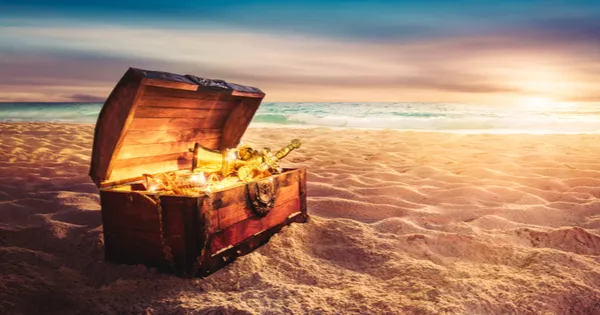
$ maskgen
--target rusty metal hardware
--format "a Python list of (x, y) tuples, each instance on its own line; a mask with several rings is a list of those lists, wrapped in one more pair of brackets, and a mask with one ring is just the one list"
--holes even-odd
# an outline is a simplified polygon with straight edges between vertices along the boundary
[(278, 188), (278, 181), (274, 180), (272, 176), (267, 179), (261, 180), (248, 183), (248, 192), (253, 211), (259, 216), (265, 216), (274, 206)]

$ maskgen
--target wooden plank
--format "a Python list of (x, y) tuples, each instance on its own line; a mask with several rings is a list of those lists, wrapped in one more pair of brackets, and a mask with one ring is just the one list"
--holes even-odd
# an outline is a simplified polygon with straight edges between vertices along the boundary
[[(171, 254), (173, 257), (173, 266), (169, 266), (170, 268), (174, 267), (176, 272), (180, 275), (184, 274), (187, 267), (186, 264), (186, 243), (185, 236), (181, 235), (166, 235), (166, 245), (170, 248)], [(164, 247), (162, 247), (163, 251), (164, 256)]]
[[(244, 200), (247, 193), (246, 185), (241, 186), (225, 190), (212, 192), (211, 197), (212, 195), (213, 204), (211, 205), (212, 209), (218, 209), (230, 206), (230, 205), (237, 204), (242, 200)], [(297, 185), (299, 176), (299, 172), (295, 171), (288, 171), (278, 175), (275, 175), (275, 179), (279, 181), (279, 188), (289, 186), (293, 184)]]
[(198, 128), (205, 129), (220, 129), (227, 118), (227, 111), (218, 111), (217, 114), (200, 118), (135, 118), (130, 127), (131, 130), (177, 130)]
[[(159, 162), (172, 162), (176, 163), (182, 159), (189, 159), (191, 164), (191, 159), (193, 154), (190, 152), (180, 153), (174, 153), (170, 154), (158, 155), (147, 157), (136, 158), (132, 159), (118, 160), (115, 161), (116, 168), (129, 167), (133, 165), (137, 165), (144, 166), (145, 164), (149, 164)], [(174, 170), (178, 168), (174, 168)]]
[(116, 228), (120, 228), (157, 233), (160, 231), (158, 208), (149, 197), (144, 196), (136, 192), (124, 192), (104, 190), (100, 192), (100, 197), (103, 225), (106, 229)]
[[(136, 177), (124, 179), (113, 181), (105, 181), (101, 182), (100, 187), (101, 189), (104, 188), (107, 190), (110, 190), (110, 187), (119, 186), (129, 184), (134, 182), (138, 182), (144, 179), (143, 176), (140, 176)], [(120, 187), (119, 190), (122, 191), (121, 189), (124, 187)], [(131, 189), (127, 190), (125, 191), (131, 191)]]
[(109, 167), (107, 171), (107, 178), (110, 180), (112, 176), (113, 166), (114, 161), (118, 155), (123, 144), (124, 136), (128, 131), (134, 120), (134, 115), (135, 109), (138, 104), (139, 100), (141, 96), (144, 92), (144, 87), (140, 85), (140, 87), (131, 107), (129, 110), (129, 114), (124, 124), (122, 129), (116, 146), (112, 154), (110, 161)]
[(200, 268), (196, 276), (205, 277), (209, 275), (230, 263), (236, 260), (236, 258), (247, 254), (266, 243), (273, 235), (277, 233), (285, 226), (295, 222), (306, 222), (306, 218), (299, 213), (296, 215), (292, 215), (279, 224), (276, 225), (265, 231), (247, 238), (239, 244), (228, 249), (222, 249), (217, 253), (210, 255), (205, 255)]
[(194, 109), (216, 109), (231, 110), (239, 101), (238, 99), (224, 100), (199, 99), (193, 98), (172, 97), (168, 95), (160, 95), (158, 96), (145, 94), (140, 101), (140, 107), (164, 107), (171, 108)]
[(220, 150), (223, 150), (236, 147), (251, 121), (263, 98), (245, 98), (232, 111), (227, 120), (224, 126)]
[(187, 275), (191, 274), (197, 258), (203, 245), (204, 233), (203, 234), (204, 222), (200, 217), (198, 211), (198, 204), (201, 204), (203, 197), (192, 197), (162, 196), (161, 201), (163, 212), (163, 220), (165, 233), (168, 235), (174, 234), (183, 236), (178, 240), (184, 245), (176, 251), (173, 251), (175, 265), (179, 273)]
[(129, 182), (135, 180), (142, 179), (141, 174), (156, 174), (165, 172), (165, 170), (173, 171), (178, 170), (191, 169), (191, 160), (184, 161), (185, 163), (174, 160), (167, 161), (160, 161), (149, 163), (143, 165), (135, 164), (125, 167), (121, 167), (114, 170), (110, 182), (105, 182), (105, 186), (115, 185), (112, 183), (121, 182)]
[(237, 96), (249, 97), (254, 98), (260, 98), (260, 99), (264, 98), (265, 94), (263, 93), (258, 93), (246, 92), (234, 90), (231, 94)]
[(237, 101), (241, 99), (239, 96), (234, 96), (229, 92), (218, 91), (212, 90), (190, 91), (184, 90), (175, 90), (168, 88), (153, 86), (147, 86), (146, 89), (145, 98), (150, 99), (154, 97), (182, 98), (187, 99), (211, 100), (224, 101)]
[(211, 251), (213, 254), (224, 248), (232, 245), (234, 246), (257, 233), (261, 232), (282, 223), (292, 214), (300, 211), (300, 201), (298, 197), (272, 209), (268, 214), (261, 218), (255, 217), (248, 218), (214, 234), (211, 244)]
[[(221, 230), (226, 228), (236, 223), (256, 215), (255, 214), (244, 197), (239, 203), (235, 203), (223, 208), (218, 209), (218, 229)], [(274, 209), (273, 210), (291, 200), (299, 198), (299, 186), (297, 182), (296, 183), (285, 187), (280, 187), (277, 192)]]
[(104, 230), (104, 235), (105, 255), (106, 259), (114, 263), (131, 264), (144, 264), (166, 269), (168, 264), (162, 251), (162, 240), (159, 233), (152, 233), (116, 228)]
[(220, 143), (220, 139), (195, 139), (195, 140), (179, 142), (163, 143), (139, 145), (130, 145), (122, 147), (119, 154), (118, 159), (122, 160), (143, 157), (149, 157), (159, 155), (189, 152), (188, 149), (193, 148), (196, 142), (206, 147), (211, 148), (217, 147)]
[(198, 220), (197, 214), (193, 214), (193, 212), (185, 209), (192, 209), (196, 208), (199, 201), (198, 198), (204, 199), (204, 196), (196, 197), (170, 196), (160, 196), (163, 213), (162, 214), (163, 224), (164, 230), (167, 235), (185, 235), (185, 230), (184, 221)]
[(127, 134), (125, 135), (123, 145), (153, 144), (175, 142), (190, 141), (194, 141), (197, 139), (221, 139), (222, 130), (218, 129), (209, 129), (191, 128), (193, 129), (173, 130), (129, 130)]
[(176, 154), (171, 154), (122, 160), (117, 160), (114, 162), (115, 168), (111, 177), (111, 181), (118, 181), (128, 179), (136, 178), (146, 173), (151, 174), (155, 174), (167, 171), (171, 171), (185, 169), (191, 169), (192, 153), (179, 154), (175, 153)]
[(141, 77), (136, 73), (134, 69), (130, 69), (124, 75), (114, 88), (101, 110), (95, 128), (90, 170), (89, 174), (93, 181), (98, 185), (103, 181), (110, 178), (112, 160), (120, 148), (122, 138), (133, 118), (132, 111), (135, 107), (140, 96), (143, 92), (143, 88), (140, 88)]
[[(193, 108), (162, 107), (147, 106), (141, 107), (141, 106), (136, 109), (135, 116), (137, 118), (209, 118), (213, 115), (217, 114), (217, 116), (222, 115), (227, 115), (230, 108), (221, 108), (217, 107), (204, 109), (204, 108), (197, 109)], [(225, 111), (225, 113), (219, 113), (219, 111)], [(216, 111), (216, 113), (212, 111)]]
[(306, 178), (306, 169), (300, 169), (298, 170), (299, 174), (299, 185), (300, 205), (300, 209), (305, 220), (308, 218), (307, 209), (307, 191), (306, 187), (307, 183)]
[(143, 84), (148, 86), (152, 86), (166, 88), (175, 89), (188, 90), (193, 91), (197, 89), (199, 85), (193, 84), (191, 84), (183, 82), (172, 81), (161, 79), (156, 79), (146, 78), (143, 80)]

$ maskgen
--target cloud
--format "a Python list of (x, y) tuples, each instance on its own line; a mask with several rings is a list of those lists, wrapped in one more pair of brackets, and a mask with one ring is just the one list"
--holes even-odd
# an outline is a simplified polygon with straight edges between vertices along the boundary
[(35, 26), (0, 26), (0, 86), (12, 89), (41, 90), (71, 99), (73, 95), (86, 95), (103, 99), (129, 66), (221, 79), (259, 87), (275, 100), (293, 95), (312, 99), (329, 99), (328, 91), (336, 91), (338, 100), (346, 93), (350, 102), (361, 90), (374, 101), (385, 99), (406, 100), (407, 95), (414, 98), (418, 90), (428, 101), (439, 95), (438, 101), (461, 101), (469, 93), (473, 99), (484, 94), (525, 95), (542, 93), (559, 98), (567, 98), (574, 93), (588, 93), (599, 79), (600, 57), (593, 42), (583, 40), (564, 45), (568, 37), (536, 37), (535, 32), (519, 34), (500, 34), (367, 42), (286, 34), (258, 33), (247, 31), (192, 29), (159, 29), (144, 27), (90, 25), (77, 27)]
[(126, 68), (131, 61), (126, 58), (119, 58), (74, 52), (12, 51), (0, 51), (0, 85), (29, 85), (33, 87), (42, 85), (47, 86), (76, 85), (88, 86), (93, 85), (104, 85), (113, 81), (118, 77), (114, 75)]
[(529, 26), (530, 31), (525, 31), (537, 36), (538, 40), (554, 43), (575, 44), (582, 43), (586, 43), (600, 49), (600, 19), (597, 14), (592, 16), (558, 17), (534, 20)]
[(472, 78), (470, 75), (462, 73), (443, 73), (449, 77), (440, 76), (440, 73), (432, 72), (428, 72), (412, 76), (403, 76), (399, 74), (365, 77), (367, 76), (355, 76), (351, 77), (341, 76), (332, 76), (326, 77), (306, 75), (302, 76), (288, 76), (282, 75), (264, 76), (258, 76), (250, 74), (231, 73), (227, 76), (242, 81), (252, 81), (262, 85), (299, 86), (313, 87), (324, 86), (330, 86), (338, 88), (387, 88), (391, 89), (396, 88), (413, 88), (425, 90), (432, 90), (473, 93), (486, 93), (519, 92), (518, 88), (491, 83), (487, 83), (475, 80), (469, 81), (467, 77)]
[[(0, 15), (11, 19), (33, 17), (38, 19), (56, 18), (78, 20), (80, 25), (91, 23), (103, 23), (109, 25), (125, 23), (131, 26), (152, 26), (160, 28), (178, 27), (183, 30), (188, 29), (230, 30), (241, 29), (256, 33), (300, 34), (310, 37), (330, 37), (363, 41), (450, 37), (505, 33), (517, 34), (530, 29), (542, 30), (554, 27), (559, 19), (569, 19), (573, 22), (586, 23), (597, 19), (600, 6), (590, 1), (530, 1), (508, 0), (497, 2), (483, 2), (460, 0), (451, 2), (435, 0), (412, 1), (385, 1), (381, 0), (359, 1), (332, 0), (328, 1), (307, 0), (303, 1), (271, 0), (254, 1), (232, 0), (215, 5), (211, 2), (187, 0), (172, 2), (149, 0), (141, 2), (137, 0), (107, 0), (102, 2), (66, 0), (45, 1), (41, 0), (21, 0), (5, 4)], [(28, 20), (29, 24), (38, 22)]]
[(596, 91), (590, 91), (586, 93), (576, 93), (572, 95), (560, 99), (560, 101), (567, 102), (578, 102), (583, 103), (587, 102), (592, 103), (600, 103), (600, 94)]

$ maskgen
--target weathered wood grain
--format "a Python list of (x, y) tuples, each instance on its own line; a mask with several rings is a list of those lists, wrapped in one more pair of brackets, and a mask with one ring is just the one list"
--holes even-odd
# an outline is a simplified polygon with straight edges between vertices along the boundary
[[(256, 215), (249, 206), (244, 197), (240, 202), (232, 204), (223, 208), (218, 209), (218, 229), (221, 230), (226, 228), (238, 222)], [(272, 211), (276, 209), (283, 204), (284, 204), (293, 199), (298, 198), (299, 193), (297, 181), (295, 184), (282, 187), (278, 189), (275, 201), (275, 205)]]
[[(134, 148), (129, 145), (163, 143), (171, 143), (168, 148), (179, 147), (179, 142), (192, 141), (201, 143), (206, 139), (220, 139), (220, 143), (214, 146), (214, 141), (206, 141), (203, 145), (212, 149), (226, 149), (237, 145), (264, 96), (258, 89), (224, 82), (217, 80), (209, 80), (163, 72), (130, 68), (112, 91), (99, 116), (95, 133), (90, 175), (97, 185), (104, 184), (122, 177), (125, 172), (114, 169), (118, 175), (112, 176), (113, 169), (123, 164), (113, 162), (127, 158), (143, 157), (151, 154), (133, 150), (146, 148)], [(148, 147), (149, 152), (163, 153), (158, 146)], [(164, 168), (161, 172), (170, 171)]]
[[(139, 106), (136, 110), (135, 114), (135, 118), (209, 118), (216, 114), (218, 116), (224, 115), (228, 115), (230, 109), (226, 108), (222, 108), (216, 107), (203, 109), (168, 107), (155, 107), (145, 106), (143, 107)], [(222, 111), (223, 113), (215, 112), (217, 111)]]
[(165, 270), (169, 267), (162, 251), (162, 240), (159, 233), (153, 233), (116, 228), (118, 229), (104, 229), (105, 258), (113, 263), (128, 264), (144, 264), (157, 267)]
[(99, 114), (95, 128), (90, 170), (89, 174), (93, 181), (98, 185), (104, 180), (110, 177), (111, 169), (111, 163), (119, 148), (122, 137), (127, 132), (127, 126), (130, 124), (133, 117), (133, 111), (140, 96), (143, 92), (143, 88), (140, 83), (142, 79), (133, 69), (129, 69), (117, 84), (107, 99)]
[(148, 86), (152, 86), (166, 88), (186, 90), (194, 91), (199, 87), (195, 84), (191, 84), (183, 82), (179, 82), (166, 80), (147, 78), (145, 78), (143, 83)]
[[(106, 245), (107, 259), (114, 262), (133, 264), (142, 263), (159, 267), (166, 271), (170, 266), (165, 257), (165, 247), (173, 256), (173, 267), (180, 276), (191, 276), (197, 268), (199, 276), (205, 276), (234, 260), (237, 256), (245, 254), (268, 241), (269, 237), (291, 222), (305, 222), (307, 217), (303, 210), (305, 186), (301, 181), (306, 178), (303, 170), (286, 169), (284, 173), (274, 177), (280, 184), (275, 206), (265, 217), (256, 217), (248, 207), (246, 185), (214, 193), (209, 196), (188, 197), (176, 196), (160, 196), (161, 215), (159, 220), (158, 213), (159, 209), (149, 200), (135, 192), (121, 192), (108, 189), (101, 189), (101, 200), (104, 228), (108, 238)], [(238, 210), (229, 213), (227, 207), (238, 209), (243, 206), (247, 212), (247, 217), (237, 221), (231, 215), (239, 214)], [(235, 222), (219, 231), (212, 227), (228, 221)], [(160, 232), (161, 226), (165, 243), (161, 243)]]
[(133, 130), (177, 130), (197, 128), (206, 129), (218, 129), (222, 128), (228, 113), (224, 111), (219, 111), (213, 116), (207, 116), (199, 118), (135, 118), (131, 124), (130, 129)]
[(179, 153), (154, 156), (114, 161), (115, 167), (110, 179), (106, 184), (116, 181), (139, 178), (143, 174), (155, 174), (170, 171), (186, 169), (191, 169), (192, 155), (190, 152), (178, 154)]
[(307, 183), (306, 176), (306, 169), (298, 169), (299, 179), (299, 188), (300, 206), (300, 210), (304, 219), (308, 219), (307, 208), (307, 191), (306, 187)]
[[(222, 133), (222, 129), (210, 129), (190, 128), (192, 129), (174, 130), (129, 130), (124, 138), (123, 146), (145, 144), (153, 144), (190, 141), (220, 139)], [(212, 146), (208, 148), (214, 149)]]
[(212, 90), (194, 91), (178, 90), (169, 88), (150, 86), (146, 88), (145, 96), (144, 96), (146, 100), (151, 99), (154, 97), (161, 97), (176, 98), (205, 100), (228, 101), (236, 101), (241, 99), (240, 97), (231, 95), (230, 93), (226, 93)]
[[(247, 190), (246, 185), (242, 185), (244, 186), (240, 186), (221, 191), (215, 191), (211, 193), (213, 204), (210, 206), (214, 209), (218, 209), (230, 206), (241, 202), (247, 194)], [(275, 175), (274, 180), (277, 180), (280, 188), (283, 187), (289, 186), (294, 184), (297, 185), (299, 176), (299, 172), (295, 170), (287, 170), (281, 174)]]
[(160, 229), (158, 210), (155, 203), (146, 197), (137, 192), (111, 192), (100, 190), (100, 199), (103, 223), (104, 227), (109, 229), (114, 228), (120, 228), (147, 232), (158, 233)]
[(289, 217), (280, 223), (264, 231), (253, 235), (234, 246), (227, 249), (221, 249), (217, 254), (207, 255), (202, 261), (203, 263), (196, 276), (204, 277), (208, 276), (226, 265), (231, 263), (237, 259), (237, 257), (245, 255), (266, 243), (273, 235), (277, 233), (285, 226), (295, 222), (306, 222), (306, 217), (299, 213)]
[(168, 235), (178, 235), (177, 248), (173, 247), (173, 252), (175, 266), (181, 275), (190, 275), (202, 248), (205, 240), (204, 229), (204, 220), (199, 214), (198, 204), (201, 204), (204, 197), (193, 197), (163, 196), (161, 198), (164, 232)]
[[(210, 198), (205, 199), (205, 207), (210, 210), (211, 218), (211, 225), (208, 227), (211, 234), (230, 225), (251, 216), (255, 215), (249, 207), (248, 192), (247, 185), (241, 185), (236, 187), (231, 188), (221, 191), (215, 191), (210, 194)], [(297, 170), (289, 169), (283, 173), (275, 176), (274, 179), (278, 181), (279, 187), (276, 197), (277, 203), (281, 198), (286, 199), (287, 191), (291, 186), (298, 187), (299, 173)], [(297, 190), (298, 188), (291, 188)]]
[(204, 198), (202, 197), (193, 197), (171, 196), (160, 196), (161, 201), (163, 225), (164, 230), (167, 235), (185, 235), (185, 227), (183, 223), (184, 221), (193, 220), (197, 220), (197, 214), (194, 214), (187, 209), (197, 208), (198, 198)]
[[(143, 167), (145, 165), (154, 163), (159, 162), (176, 162), (182, 159), (190, 159), (190, 164), (191, 162), (192, 154), (189, 152), (181, 153), (174, 153), (170, 154), (156, 155), (148, 157), (135, 158), (133, 159), (117, 160), (113, 163), (118, 167), (116, 168), (121, 168), (139, 165)], [(177, 171), (177, 168), (172, 169)], [(148, 173), (147, 171), (143, 173)]]
[(222, 137), (220, 150), (236, 147), (251, 121), (263, 98), (245, 98), (233, 109), (228, 117), (223, 129), (223, 133)]
[(300, 201), (298, 197), (277, 207), (274, 207), (268, 214), (261, 218), (255, 217), (250, 217), (214, 234), (211, 244), (211, 251), (213, 254), (218, 252), (218, 251), (231, 245), (235, 245), (241, 242), (245, 239), (255, 234), (268, 229), (282, 222), (293, 213), (300, 212)]
[(178, 142), (162, 143), (152, 144), (123, 146), (119, 153), (118, 160), (122, 160), (143, 157), (149, 157), (159, 155), (181, 153), (188, 152), (188, 149), (193, 148), (195, 143), (197, 142), (206, 147), (211, 148), (217, 147), (221, 139), (195, 139), (197, 140)]
[(234, 90), (231, 94), (235, 96), (249, 97), (254, 98), (260, 98), (260, 99), (264, 98), (265, 94), (263, 93), (258, 93), (246, 92)]
[[(97, 184), (106, 185), (134, 180), (146, 173), (152, 174), (190, 168), (192, 155), (188, 150), (196, 141), (207, 148), (221, 150), (236, 146), (247, 128), (264, 96), (260, 90), (215, 80), (213, 81), (166, 73), (131, 68), (120, 81), (101, 112), (95, 136), (94, 151), (90, 173)], [(192, 275), (198, 267), (201, 275), (205, 275), (230, 262), (239, 255), (249, 252), (267, 241), (270, 236), (288, 223), (306, 221), (306, 173), (301, 170), (288, 170), (274, 178), (279, 184), (274, 208), (263, 217), (257, 217), (251, 208), (246, 184), (213, 193), (206, 197), (160, 196), (160, 208), (151, 200), (134, 191), (119, 191), (108, 188), (101, 188), (101, 200), (107, 259), (115, 262), (136, 264), (141, 263), (167, 268), (171, 266), (167, 260), (171, 253), (174, 266), (180, 275)]]
[(140, 107), (176, 108), (185, 109), (192, 109), (203, 110), (216, 109), (231, 110), (239, 101), (239, 99), (219, 100), (218, 96), (216, 100), (192, 98), (174, 97), (163, 95), (158, 96), (145, 94), (140, 101)]

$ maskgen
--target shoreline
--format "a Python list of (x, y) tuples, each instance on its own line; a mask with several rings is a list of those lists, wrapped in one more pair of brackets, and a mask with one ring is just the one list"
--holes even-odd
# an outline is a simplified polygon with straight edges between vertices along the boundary
[[(293, 125), (271, 124), (259, 123), (262, 125), (254, 125), (251, 123), (248, 129), (290, 129), (307, 130), (321, 129), (335, 131), (351, 130), (396, 132), (403, 133), (424, 133), (466, 135), (525, 135), (523, 136), (537, 135), (541, 136), (548, 135), (600, 135), (600, 130), (593, 132), (560, 132), (538, 131), (511, 130), (497, 129), (474, 129), (470, 130), (466, 129), (460, 130), (433, 130), (411, 129), (374, 128), (342, 127), (307, 125)], [(48, 121), (0, 121), (0, 124), (47, 124), (56, 125), (95, 126), (95, 123), (70, 122)]]

